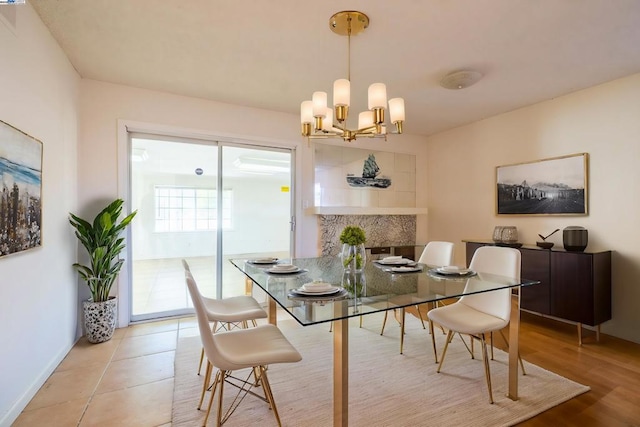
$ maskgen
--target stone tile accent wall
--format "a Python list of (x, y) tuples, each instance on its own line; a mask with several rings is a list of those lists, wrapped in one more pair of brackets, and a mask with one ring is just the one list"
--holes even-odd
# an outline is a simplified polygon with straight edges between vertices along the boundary
[(321, 250), (322, 256), (328, 256), (337, 255), (341, 249), (342, 245), (339, 240), (340, 233), (345, 226), (352, 225), (361, 227), (365, 232), (367, 240), (365, 244), (366, 247), (389, 246), (403, 246), (415, 244), (416, 228), (416, 215), (318, 215)]

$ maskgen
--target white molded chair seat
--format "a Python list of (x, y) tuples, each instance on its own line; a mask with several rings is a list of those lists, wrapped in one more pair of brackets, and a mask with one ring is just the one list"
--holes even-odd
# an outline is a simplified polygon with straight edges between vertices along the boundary
[[(511, 309), (511, 288), (462, 296), (456, 303), (429, 310), (428, 315), (429, 320), (449, 329), (437, 372), (441, 370), (448, 346), (454, 333), (466, 334), (481, 341), (486, 380), (491, 404), (493, 401), (489, 362), (485, 334), (501, 330), (509, 324)], [(480, 274), (485, 273), (510, 277), (520, 281), (521, 259), (521, 253), (514, 248), (486, 246), (476, 249), (469, 267)], [(474, 286), (482, 286), (481, 282), (477, 282), (472, 278), (467, 280), (465, 292), (469, 291)], [(435, 338), (433, 334), (433, 327), (431, 326), (433, 344), (435, 349)]]
[[(432, 241), (427, 243), (418, 260), (418, 263), (425, 264), (430, 268), (446, 266), (452, 265), (454, 256), (454, 243), (445, 241)], [(415, 309), (424, 329), (426, 329), (419, 305), (415, 305)], [(388, 311), (385, 311), (385, 314), (380, 334), (383, 335), (388, 315)], [(404, 341), (401, 336), (400, 350), (400, 354), (403, 354), (403, 343)], [(437, 353), (434, 345), (434, 353), (437, 362)], [(404, 322), (404, 316), (401, 316), (401, 322)]]
[(289, 363), (301, 361), (301, 356), (275, 325), (267, 324), (253, 328), (213, 334), (214, 345), (218, 348), (218, 358), (214, 360), (214, 366), (225, 371), (230, 371), (278, 363)]
[(202, 296), (206, 309), (208, 318), (212, 322), (234, 323), (251, 320), (262, 319), (267, 317), (267, 313), (253, 297), (245, 295), (220, 299), (213, 299)]
[[(207, 423), (216, 391), (218, 391), (217, 426), (221, 426), (236, 409), (242, 400), (238, 395), (223, 416), (222, 410), (224, 383), (231, 380), (231, 372), (243, 369), (252, 368), (246, 381), (240, 381), (241, 385), (233, 384), (240, 389), (238, 393), (248, 393), (252, 387), (262, 386), (265, 398), (272, 410), (279, 426), (281, 424), (267, 375), (267, 365), (278, 363), (290, 363), (299, 361), (303, 358), (276, 326), (268, 324), (248, 329), (238, 329), (215, 333), (211, 332), (204, 302), (200, 294), (194, 279), (189, 271), (185, 270), (186, 281), (194, 306), (204, 352), (207, 358), (207, 365), (203, 387), (198, 407), (200, 410), (206, 392), (210, 384), (213, 367), (219, 369), (211, 386), (211, 393), (203, 427)], [(253, 381), (248, 381), (251, 374), (255, 377)]]
[[(198, 289), (196, 289), (204, 303), (207, 317), (212, 324), (211, 330), (215, 333), (218, 329), (218, 323), (222, 324), (221, 329), (231, 330), (233, 326), (238, 326), (242, 328), (247, 328), (250, 320), (254, 326), (257, 326), (256, 320), (267, 318), (267, 313), (253, 297), (246, 295), (239, 296), (220, 299), (214, 299), (203, 296)], [(183, 258), (182, 262), (185, 272), (191, 273), (190, 266)], [(199, 375), (204, 357), (204, 348), (201, 353), (198, 370)]]
[(438, 310), (434, 309), (432, 313), (428, 315), (431, 320), (439, 324), (446, 325), (446, 328), (451, 329), (462, 334), (475, 334), (493, 331), (501, 329), (508, 325), (508, 320), (485, 313), (463, 304), (454, 303), (446, 310)]

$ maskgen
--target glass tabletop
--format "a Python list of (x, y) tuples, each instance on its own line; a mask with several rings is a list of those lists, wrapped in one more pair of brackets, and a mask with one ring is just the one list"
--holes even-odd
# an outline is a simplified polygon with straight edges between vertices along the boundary
[[(383, 265), (376, 262), (367, 262), (361, 272), (346, 271), (338, 257), (320, 257), (316, 258), (298, 258), (274, 261), (270, 263), (248, 259), (230, 259), (231, 263), (263, 290), (302, 325), (309, 325), (436, 301), (500, 289), (532, 285), (539, 282), (523, 279), (519, 282), (511, 278), (478, 272), (470, 272), (466, 274), (451, 274), (423, 264), (404, 266)], [(313, 282), (323, 283), (324, 292), (318, 292), (308, 285)]]

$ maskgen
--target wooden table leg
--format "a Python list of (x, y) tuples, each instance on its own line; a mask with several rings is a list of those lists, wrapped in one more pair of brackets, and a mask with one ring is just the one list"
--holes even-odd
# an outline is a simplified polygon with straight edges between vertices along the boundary
[[(333, 427), (348, 427), (348, 328), (349, 320), (344, 318), (339, 320), (334, 321), (333, 327), (334, 355), (333, 353), (334, 363), (333, 376), (334, 388), (333, 397), (334, 401), (333, 408)], [(340, 303), (334, 303), (336, 310), (339, 310)]]
[(520, 299), (521, 289), (519, 286), (517, 295), (515, 295), (515, 303), (511, 305), (511, 311), (509, 333), (509, 359), (508, 376), (509, 380), (508, 385), (508, 397), (513, 400), (518, 400), (518, 366), (519, 344), (520, 305)]
[(277, 306), (275, 300), (269, 296), (268, 301), (268, 321), (270, 324), (277, 325)]

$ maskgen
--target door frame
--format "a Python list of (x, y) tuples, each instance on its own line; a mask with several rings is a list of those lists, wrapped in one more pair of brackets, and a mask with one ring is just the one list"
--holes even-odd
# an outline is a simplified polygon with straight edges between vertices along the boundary
[[(125, 200), (126, 207), (125, 211), (131, 211), (130, 199), (131, 171), (129, 157), (129, 133), (142, 133), (172, 137), (214, 141), (222, 145), (239, 145), (244, 147), (269, 148), (291, 150), (291, 201), (290, 205), (291, 213), (290, 217), (294, 228), (290, 236), (290, 250), (293, 257), (296, 252), (296, 243), (299, 230), (294, 227), (300, 214), (297, 201), (299, 197), (299, 188), (297, 184), (300, 179), (297, 173), (296, 165), (300, 162), (300, 152), (295, 144), (289, 144), (279, 141), (258, 138), (252, 139), (235, 136), (203, 131), (197, 131), (176, 127), (143, 122), (119, 119), (117, 126), (117, 157), (118, 197)], [(131, 302), (130, 285), (132, 281), (132, 275), (131, 262), (126, 262), (131, 259), (131, 249), (129, 243), (131, 239), (131, 231), (128, 227), (123, 235), (126, 246), (120, 257), (125, 260), (124, 267), (119, 274), (117, 290), (118, 300), (118, 316), (117, 327), (127, 327), (131, 322)]]

